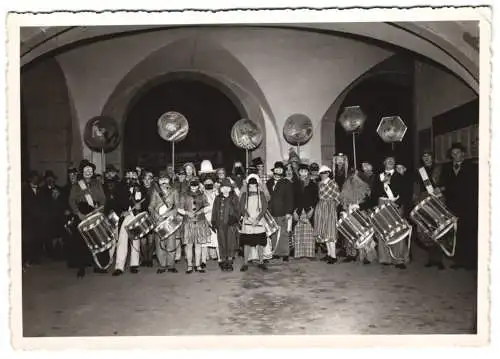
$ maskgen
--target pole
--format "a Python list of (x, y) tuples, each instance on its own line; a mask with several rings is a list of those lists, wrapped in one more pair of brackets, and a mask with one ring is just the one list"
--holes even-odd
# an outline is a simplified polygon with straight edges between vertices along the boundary
[(106, 163), (105, 162), (105, 157), (104, 148), (102, 148), (101, 151), (101, 173), (104, 177)]
[(170, 142), (172, 143), (172, 170), (175, 175), (175, 143), (174, 141)]
[(248, 175), (249, 159), (249, 151), (246, 147), (245, 151), (246, 153), (246, 167), (245, 167)]
[(352, 133), (353, 151), (353, 159), (355, 172), (357, 170), (357, 166), (356, 151), (356, 145), (355, 136), (355, 132)]
[(300, 144), (297, 144), (297, 154), (299, 157), (300, 159)]

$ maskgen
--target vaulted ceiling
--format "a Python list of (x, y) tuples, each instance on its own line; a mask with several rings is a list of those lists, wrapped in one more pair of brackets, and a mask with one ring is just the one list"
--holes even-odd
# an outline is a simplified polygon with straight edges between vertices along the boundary
[[(451, 22), (353, 23), (266, 24), (265, 27), (281, 27), (301, 29), (311, 31), (330, 32), (337, 35), (353, 36), (364, 39), (378, 41), (414, 52), (446, 67), (471, 86), (474, 90), (478, 91), (479, 75), (479, 23), (474, 21), (455, 21)], [(89, 27), (73, 26), (71, 27), (22, 27), (20, 32), (21, 46), (21, 66), (28, 64), (40, 57), (64, 51), (70, 47), (80, 46), (89, 42), (103, 40), (115, 36), (122, 36), (143, 31), (165, 30), (169, 26), (95, 26)], [(257, 24), (253, 25), (245, 24), (245, 26), (263, 26)]]

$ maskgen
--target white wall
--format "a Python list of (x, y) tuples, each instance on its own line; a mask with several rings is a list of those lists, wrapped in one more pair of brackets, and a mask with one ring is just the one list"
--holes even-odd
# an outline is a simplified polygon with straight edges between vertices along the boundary
[[(418, 61), (415, 62), (414, 102), (415, 120), (416, 127), (415, 135), (418, 136), (418, 131), (432, 127), (432, 118), (454, 108), (476, 99), (478, 95), (461, 81), (456, 77), (432, 65)], [(415, 158), (417, 161), (421, 149), (417, 148), (415, 152)], [(418, 147), (418, 137), (415, 137), (415, 143)]]
[[(312, 141), (300, 151), (310, 159), (321, 161), (320, 134), (319, 121), (330, 105), (348, 84), (373, 66), (393, 54), (389, 51), (357, 41), (327, 35), (290, 30), (254, 29), (208, 29), (198, 28), (163, 31), (119, 38), (89, 45), (59, 55), (58, 60), (64, 71), (81, 131), (89, 118), (100, 114), (112, 94), (119, 83), (127, 76), (136, 80), (119, 88), (130, 96), (138, 89), (133, 85), (159, 74), (182, 69), (197, 70), (224, 76), (233, 79), (259, 101), (266, 117), (266, 154), (268, 168), (286, 152), (288, 147), (281, 134), (284, 122), (291, 114), (301, 113), (312, 119), (316, 132)], [(174, 52), (165, 47), (181, 39), (187, 39)], [(242, 76), (240, 68), (245, 69), (250, 76)], [(125, 106), (118, 101), (112, 106)], [(155, 61), (147, 61), (151, 53)], [(88, 151), (85, 147), (84, 152), (88, 158)]]

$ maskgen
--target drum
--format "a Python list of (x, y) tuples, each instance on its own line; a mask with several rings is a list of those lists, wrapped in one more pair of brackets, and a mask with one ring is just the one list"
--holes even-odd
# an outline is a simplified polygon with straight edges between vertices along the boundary
[(417, 226), (420, 232), (438, 244), (448, 256), (453, 256), (455, 244), (452, 244), (452, 249), (448, 250), (444, 242), (447, 242), (446, 234), (453, 230), (456, 232), (458, 220), (446, 207), (444, 203), (437, 197), (431, 195), (420, 201), (410, 213), (410, 218)]
[(147, 212), (141, 212), (135, 216), (132, 220), (126, 227), (127, 230), (130, 236), (135, 239), (140, 239), (147, 235), (154, 227), (154, 223), (152, 219)]
[(386, 202), (374, 208), (370, 215), (370, 219), (376, 234), (380, 238), (389, 246), (398, 243), (411, 233), (412, 228), (406, 220), (402, 218), (398, 210), (392, 202)]
[(268, 237), (270, 237), (280, 229), (279, 225), (277, 223), (274, 218), (270, 213), (269, 211), (266, 211), (264, 215), (264, 224), (266, 231), (267, 238)]
[(159, 236), (161, 239), (165, 239), (169, 237), (177, 231), (181, 226), (183, 222), (183, 217), (178, 215), (172, 215), (171, 217), (165, 218), (160, 219), (154, 230)]
[(78, 229), (87, 245), (93, 255), (106, 251), (113, 247), (115, 238), (114, 234), (115, 232), (112, 226), (107, 219), (102, 213), (98, 212), (90, 215), (78, 225)]
[(357, 209), (352, 212), (339, 220), (338, 225), (339, 232), (357, 249), (360, 249), (364, 247), (374, 235), (374, 229), (371, 223), (368, 215), (364, 212), (358, 209)]

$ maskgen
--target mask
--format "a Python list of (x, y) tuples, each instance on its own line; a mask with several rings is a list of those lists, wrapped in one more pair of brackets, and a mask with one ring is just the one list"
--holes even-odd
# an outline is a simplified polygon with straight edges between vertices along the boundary
[(239, 167), (236, 167), (235, 170), (235, 174), (239, 176), (243, 176), (244, 174), (243, 168)]
[(206, 184), (205, 187), (205, 189), (210, 190), (211, 190), (215, 187), (214, 186), (213, 184)]

